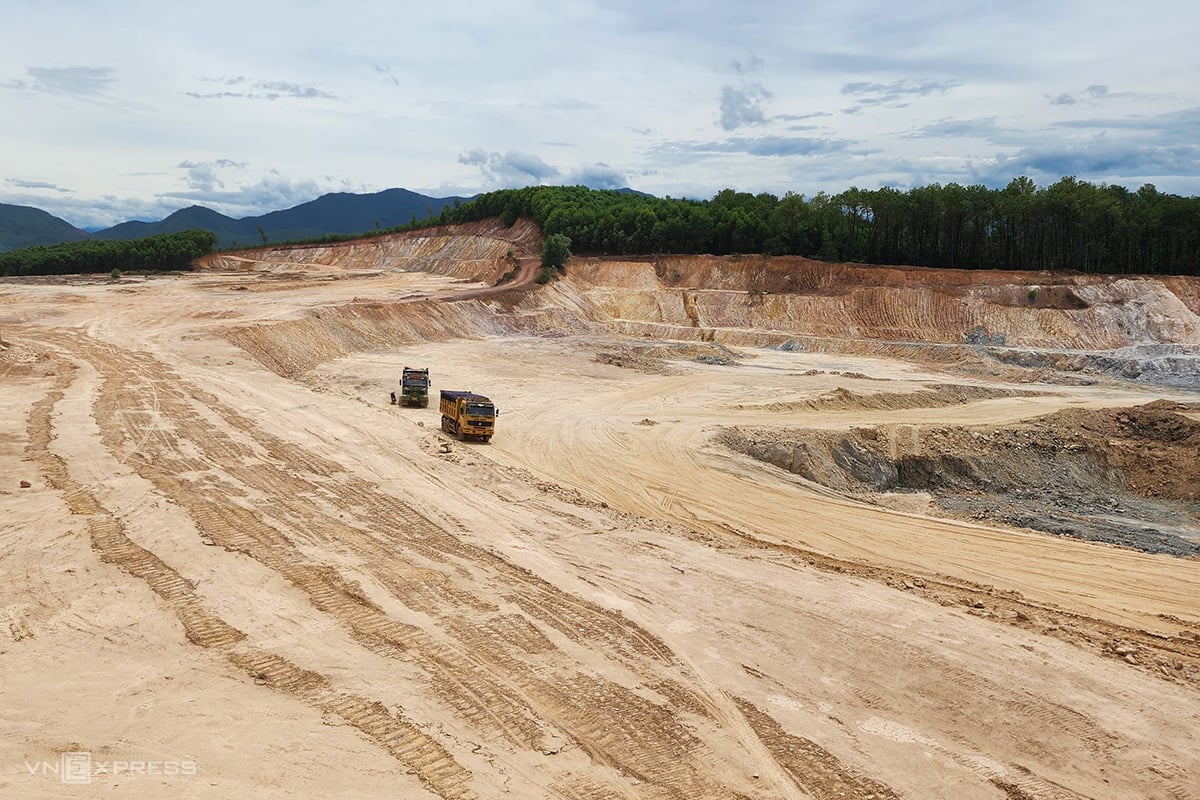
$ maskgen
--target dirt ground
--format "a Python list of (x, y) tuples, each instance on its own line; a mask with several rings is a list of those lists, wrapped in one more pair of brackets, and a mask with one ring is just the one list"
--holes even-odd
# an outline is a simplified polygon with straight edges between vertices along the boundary
[[(1198, 385), (1188, 383), (1200, 325), (1193, 283), (1073, 278), (1060, 306), (1020, 307), (1024, 285), (1046, 277), (1006, 273), (923, 283), (925, 273), (789, 264), (802, 281), (758, 260), (572, 261), (566, 279), (535, 286), (536, 235), (519, 224), (211, 260), (202, 271), (180, 275), (0, 283), (0, 797), (37, 797), (788, 798), (1200, 798), (1200, 560), (1185, 549), (1200, 539), (1194, 481)], [(434, 387), (487, 393), (501, 410), (491, 444), (456, 442), (440, 431), (438, 408), (398, 408), (387, 401), (404, 365), (430, 367)], [(1096, 366), (1119, 348), (1140, 348), (1158, 367), (1118, 377)], [(1152, 528), (1185, 544), (1180, 556), (1120, 536)], [(1075, 355), (1023, 364), (988, 348), (1053, 349)], [(1067, 511), (1099, 537), (1030, 525)]]

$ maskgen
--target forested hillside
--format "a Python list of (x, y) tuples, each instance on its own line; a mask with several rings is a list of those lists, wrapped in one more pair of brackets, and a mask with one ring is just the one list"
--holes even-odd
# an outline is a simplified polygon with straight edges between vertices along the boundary
[(1088, 272), (1197, 274), (1200, 269), (1200, 198), (1163, 194), (1149, 184), (1134, 192), (1119, 186), (1095, 185), (1069, 177), (1040, 189), (1028, 178), (1016, 178), (1000, 191), (985, 187), (935, 184), (908, 190), (852, 188), (836, 195), (752, 194), (724, 190), (708, 201), (659, 198), (634, 193), (545, 186), (491, 192), (459, 207), (444, 209), (439, 222), (458, 222), (494, 217), (512, 220), (530, 215), (546, 235), (565, 234), (575, 252), (630, 254), (677, 253), (740, 253), (793, 254), (829, 260), (938, 267), (1073, 270)]
[(81, 273), (106, 273), (115, 270), (173, 270), (189, 268), (193, 260), (211, 252), (217, 238), (211, 231), (198, 229), (158, 235), (135, 240), (88, 240), (72, 243), (33, 247), (6, 253), (0, 253), (0, 275), (7, 276), (76, 274)]

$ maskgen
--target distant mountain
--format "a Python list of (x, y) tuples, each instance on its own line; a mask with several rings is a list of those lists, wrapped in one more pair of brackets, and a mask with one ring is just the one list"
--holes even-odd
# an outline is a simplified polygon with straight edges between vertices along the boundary
[(177, 211), (158, 222), (130, 221), (89, 234), (56, 217), (35, 208), (0, 204), (0, 252), (41, 244), (53, 244), (89, 238), (127, 240), (197, 228), (208, 229), (218, 236), (218, 247), (261, 244), (264, 234), (269, 242), (316, 238), (329, 234), (356, 234), (389, 228), (438, 215), (445, 206), (471, 199), (463, 197), (436, 198), (397, 188), (370, 194), (332, 193), (295, 207), (258, 216), (235, 219), (201, 206), (194, 206)]
[(40, 245), (48, 245), (81, 240), (88, 238), (88, 234), (65, 221), (37, 208), (0, 203), (0, 253)]
[[(91, 236), (100, 239), (131, 240), (166, 233), (173, 233), (196, 228), (202, 228), (210, 230), (217, 234), (220, 242), (223, 232), (236, 231), (241, 222), (201, 206), (193, 206), (175, 212), (159, 222), (129, 221), (109, 228), (96, 231)], [(253, 225), (248, 229), (255, 230)]]

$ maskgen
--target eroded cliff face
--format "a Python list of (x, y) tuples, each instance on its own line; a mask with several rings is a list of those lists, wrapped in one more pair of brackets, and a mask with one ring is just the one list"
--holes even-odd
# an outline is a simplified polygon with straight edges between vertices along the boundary
[(776, 332), (804, 336), (954, 344), (959, 343), (1004, 344), (1027, 347), (1109, 349), (1138, 344), (1200, 344), (1196, 279), (1095, 276), (977, 270), (928, 270), (825, 263), (796, 258), (756, 259), (695, 256), (640, 262), (593, 259), (571, 265), (570, 276), (589, 285), (589, 294), (608, 317), (621, 322), (753, 332)]
[(532, 222), (520, 221), (508, 228), (492, 221), (459, 226), (434, 228), (410, 233), (392, 234), (329, 244), (299, 245), (213, 254), (200, 260), (198, 268), (217, 271), (247, 271), (254, 270), (285, 271), (293, 269), (370, 270), (418, 271), (449, 275), (468, 280), (486, 280), (502, 274), (504, 262), (511, 257), (536, 253), (540, 245), (540, 234)]
[(1013, 366), (1060, 370), (1106, 372), (1168, 385), (1197, 385), (1200, 353), (1200, 279), (1181, 277), (1076, 275), (986, 270), (938, 270), (827, 263), (800, 258), (669, 256), (654, 258), (574, 257), (564, 278), (544, 287), (506, 284), (518, 260), (536, 258), (539, 236), (532, 224), (521, 222), (509, 228), (490, 223), (385, 236), (353, 242), (214, 255), (202, 264), (206, 269), (373, 271), (420, 271), (483, 284), (492, 288), (451, 306), (421, 300), (333, 306), (297, 319), (235, 331), (230, 337), (279, 373), (295, 374), (346, 352), (433, 338), (521, 333), (577, 333), (599, 330), (618, 335), (751, 346), (781, 346), (829, 351), (872, 352), (949, 362), (987, 357)]

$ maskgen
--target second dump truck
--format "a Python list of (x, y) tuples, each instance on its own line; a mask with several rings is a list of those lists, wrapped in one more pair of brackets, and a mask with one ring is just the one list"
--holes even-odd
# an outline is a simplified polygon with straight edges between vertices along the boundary
[(440, 395), (441, 426), (442, 430), (455, 436), (461, 440), (470, 437), (478, 438), (485, 442), (489, 441), (494, 432), (495, 418), (498, 413), (493, 403), (488, 397), (468, 391), (441, 390)]
[(400, 381), (400, 390), (399, 398), (394, 391), (391, 396), (391, 402), (395, 405), (398, 401), (401, 406), (415, 406), (426, 407), (428, 404), (429, 368), (410, 368), (406, 366), (403, 369)]

